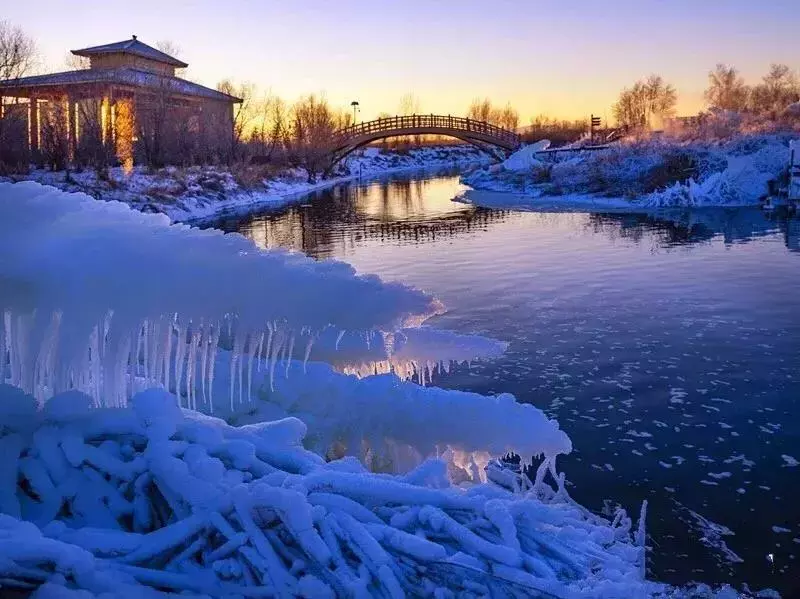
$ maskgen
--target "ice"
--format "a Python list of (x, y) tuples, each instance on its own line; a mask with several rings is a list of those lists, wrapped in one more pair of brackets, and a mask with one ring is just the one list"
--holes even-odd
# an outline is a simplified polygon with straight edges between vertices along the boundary
[[(613, 523), (588, 513), (565, 494), (563, 475), (557, 475), (551, 458), (545, 457), (535, 484), (492, 461), (488, 470), (507, 473), (503, 484), (485, 483), (458, 489), (443, 480), (444, 464), (429, 461), (404, 477), (369, 473), (351, 459), (327, 463), (302, 447), (305, 427), (295, 419), (236, 427), (193, 411), (177, 409), (177, 399), (161, 389), (134, 395), (128, 407), (82, 411), (54, 425), (42, 412), (3, 430), (0, 442), (16, 437), (21, 458), (39, 466), (25, 469), (19, 463), (10, 492), (20, 505), (18, 517), (0, 514), (0, 580), (38, 587), (44, 596), (83, 590), (96, 597), (109, 592), (119, 597), (160, 596), (165, 591), (213, 596), (271, 596), (275, 594), (316, 597), (350, 595), (398, 597), (448, 591), (449, 595), (548, 592), (569, 596), (644, 596), (667, 587), (645, 580), (643, 566), (644, 512), (633, 540), (629, 519), (622, 514)], [(54, 493), (56, 504), (43, 519), (41, 506), (54, 499), (33, 489), (47, 486), (50, 475), (33, 440), (52, 436), (65, 457), (65, 473), (75, 489), (87, 488), (91, 493)], [(112, 487), (124, 509), (103, 509), (104, 516), (89, 526), (82, 501), (88, 497), (108, 497)], [(74, 402), (74, 396), (54, 399), (61, 407)]]
[(784, 467), (796, 467), (800, 465), (800, 461), (789, 455), (783, 454), (781, 456), (784, 461)]
[[(420, 292), (397, 284), (387, 284), (372, 276), (358, 276), (349, 265), (332, 261), (318, 262), (304, 256), (280, 251), (259, 251), (244, 237), (172, 225), (162, 215), (142, 214), (116, 202), (98, 202), (85, 194), (69, 194), (32, 182), (13, 184), (0, 183), (0, 254), (15, 257), (0, 263), (0, 312), (4, 316), (0, 334), (0, 382), (6, 381), (33, 394), (39, 402), (65, 390), (76, 389), (88, 394), (96, 405), (122, 406), (135, 391), (154, 385), (176, 390), (184, 406), (192, 407), (213, 382), (217, 345), (234, 348), (230, 395), (234, 405), (247, 399), (257, 344), (267, 331), (271, 339), (272, 372), (278, 356), (290, 353), (295, 342), (304, 347), (325, 330), (393, 333), (443, 310), (440, 303)], [(476, 341), (458, 351), (459, 339), (405, 331), (402, 335), (408, 348), (397, 360), (406, 370), (412, 361), (425, 379), (430, 365), (495, 352), (494, 345), (476, 349)]]

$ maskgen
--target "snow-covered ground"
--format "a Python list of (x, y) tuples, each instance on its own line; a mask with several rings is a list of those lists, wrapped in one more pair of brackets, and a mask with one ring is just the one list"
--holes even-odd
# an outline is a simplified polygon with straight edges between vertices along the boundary
[(545, 209), (576, 209), (645, 210), (678, 207), (730, 207), (756, 205), (768, 191), (768, 182), (775, 179), (786, 185), (792, 135), (773, 135), (744, 136), (723, 142), (680, 142), (667, 139), (619, 144), (602, 151), (555, 154), (535, 154), (540, 148), (527, 145), (503, 163), (473, 170), (463, 177), (463, 181), (479, 193), (467, 193), (463, 200), (485, 206)]
[[(108, 180), (100, 180), (94, 170), (89, 169), (77, 172), (34, 170), (29, 175), (1, 178), (7, 181), (31, 180), (67, 191), (86, 193), (99, 199), (122, 201), (141, 211), (164, 213), (174, 222), (196, 222), (213, 219), (226, 214), (247, 212), (266, 206), (280, 206), (312, 191), (360, 178), (370, 179), (386, 174), (421, 168), (442, 168), (455, 165), (479, 164), (490, 159), (471, 146), (457, 145), (411, 148), (408, 152), (382, 151), (376, 147), (366, 148), (353, 154), (340, 164), (332, 177), (311, 184), (304, 170), (298, 169), (264, 172), (266, 178), (258, 178), (259, 167), (238, 167), (233, 171), (218, 167), (164, 168), (153, 173), (139, 166), (127, 174), (120, 168), (110, 168)], [(248, 169), (247, 179), (257, 178), (246, 185), (237, 175)]]

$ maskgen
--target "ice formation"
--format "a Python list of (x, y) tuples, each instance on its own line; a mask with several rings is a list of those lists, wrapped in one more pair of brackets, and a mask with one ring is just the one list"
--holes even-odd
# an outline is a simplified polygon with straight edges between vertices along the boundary
[[(436, 371), (448, 371), (453, 364), (469, 363), (476, 360), (500, 357), (507, 347), (506, 343), (474, 335), (464, 335), (425, 326), (386, 333), (380, 336), (366, 335), (357, 332), (325, 331), (314, 343), (313, 359), (330, 363), (342, 372), (362, 376), (377, 374), (393, 373), (405, 380), (414, 379), (424, 385)], [(295, 358), (302, 359), (306, 358), (296, 353)]]
[[(0, 184), (0, 316), (0, 378), (30, 392), (40, 400), (72, 388), (87, 392), (98, 405), (123, 405), (136, 389), (157, 385), (186, 395), (192, 407), (212, 388), (218, 346), (229, 347), (233, 351), (231, 401), (243, 399), (243, 387), (257, 361), (265, 362), (273, 376), (277, 361), (301, 347), (308, 352), (317, 336), (327, 330), (361, 332), (383, 341), (383, 333), (418, 324), (442, 308), (436, 301), (420, 292), (398, 284), (387, 284), (372, 276), (357, 276), (351, 266), (333, 261), (317, 262), (304, 256), (281, 251), (259, 251), (244, 237), (171, 225), (165, 216), (140, 214), (117, 202), (99, 202), (83, 194), (70, 194), (34, 183)], [(416, 352), (414, 361), (424, 364), (444, 358)]]
[(76, 390), (54, 397), (38, 412), (33, 398), (10, 386), (0, 386), (2, 464), (0, 494), (0, 574), (4, 585), (24, 589), (39, 587), (39, 597), (56, 596), (67, 589), (85, 589), (96, 596), (155, 597), (166, 591), (210, 596), (401, 597), (410, 595), (442, 597), (502, 596), (643, 596), (664, 587), (644, 580), (644, 523), (635, 528), (623, 511), (611, 523), (586, 511), (568, 498), (562, 475), (548, 481), (549, 465), (544, 460), (533, 482), (495, 463), (488, 466), (490, 482), (464, 489), (450, 487), (441, 461), (428, 461), (403, 477), (367, 473), (353, 458), (328, 463), (301, 446), (307, 428), (296, 418), (239, 427), (178, 407), (174, 397), (157, 388), (134, 396), (127, 408), (89, 408), (94, 400)]
[(556, 456), (571, 453), (572, 444), (565, 432), (532, 405), (518, 403), (510, 393), (487, 397), (474, 393), (420, 386), (388, 374), (363, 378), (339, 374), (323, 363), (292, 361), (289, 376), (277, 376), (272, 389), (263, 371), (254, 373), (253, 384), (254, 401), (240, 406), (233, 414), (228, 410), (226, 384), (228, 352), (220, 352), (219, 360), (221, 373), (213, 396), (223, 398), (213, 407), (214, 414), (239, 424), (293, 417), (300, 418), (309, 427), (304, 446), (316, 452), (333, 457), (354, 456), (376, 471), (405, 472), (431, 457), (443, 458), (448, 465), (451, 480), (482, 480), (485, 476), (483, 468), (490, 458), (512, 452), (522, 456), (526, 464), (535, 456), (543, 456), (555, 466)]

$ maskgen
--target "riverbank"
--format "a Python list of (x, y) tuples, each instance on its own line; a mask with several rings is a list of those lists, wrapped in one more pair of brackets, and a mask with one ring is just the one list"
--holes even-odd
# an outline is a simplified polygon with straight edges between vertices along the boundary
[[(491, 193), (466, 195), (467, 201), (489, 207), (523, 207), (537, 209), (592, 209), (642, 211), (663, 208), (688, 207), (734, 207), (758, 205), (761, 198), (768, 193), (769, 181), (787, 186), (791, 140), (798, 138), (795, 133), (741, 136), (730, 140), (709, 142), (688, 142), (666, 139), (621, 143), (601, 151), (566, 153), (560, 155), (535, 153), (532, 147), (525, 147), (502, 164), (477, 169), (464, 175), (462, 181), (476, 190)], [(512, 194), (505, 200), (497, 192)]]
[(137, 166), (128, 174), (120, 167), (109, 169), (107, 177), (100, 178), (95, 171), (88, 169), (78, 172), (35, 170), (26, 175), (0, 177), (1, 182), (35, 181), (67, 192), (80, 192), (105, 201), (121, 201), (142, 212), (166, 214), (172, 222), (197, 223), (228, 215), (244, 213), (268, 206), (276, 208), (308, 193), (358, 179), (370, 179), (393, 173), (425, 168), (442, 168), (487, 162), (486, 156), (471, 146), (445, 145), (410, 149), (406, 152), (386, 151), (371, 146), (353, 155), (338, 167), (333, 176), (310, 183), (307, 173), (301, 168), (286, 169), (264, 166), (166, 168), (152, 171)]

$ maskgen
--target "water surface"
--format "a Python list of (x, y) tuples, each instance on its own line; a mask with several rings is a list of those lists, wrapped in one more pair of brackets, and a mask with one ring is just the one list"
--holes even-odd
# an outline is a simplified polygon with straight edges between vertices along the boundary
[(610, 499), (636, 514), (643, 499), (649, 500), (650, 573), (671, 583), (699, 580), (770, 586), (786, 593), (800, 592), (800, 459), (800, 221), (754, 209), (685, 211), (659, 215), (498, 211), (450, 201), (462, 190), (456, 175), (404, 177), (366, 185), (343, 186), (310, 196), (305, 204), (215, 225), (242, 232), (263, 247), (284, 246), (318, 257), (346, 260), (360, 271), (420, 287), (440, 298), (451, 311), (435, 320), (437, 327), (491, 336), (511, 343), (504, 358), (434, 377), (437, 385), (486, 393), (508, 391), (557, 418), (573, 440), (576, 452), (561, 461), (576, 500), (599, 512)]

